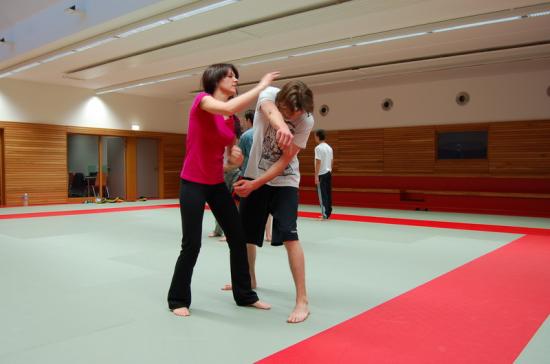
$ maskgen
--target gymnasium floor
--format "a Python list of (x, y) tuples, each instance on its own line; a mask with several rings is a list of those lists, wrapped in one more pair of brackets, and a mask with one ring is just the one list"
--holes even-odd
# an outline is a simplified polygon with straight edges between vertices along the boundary
[[(255, 363), (460, 363), (548, 363), (550, 351), (550, 219), (387, 210), (335, 208), (335, 220), (324, 222), (307, 217), (299, 218), (299, 231), (306, 255), (308, 289), (312, 314), (305, 323), (293, 325), (284, 322), (293, 305), (294, 291), (284, 248), (265, 247), (258, 252), (259, 297), (274, 305), (270, 312), (235, 306), (230, 293), (219, 290), (229, 279), (227, 245), (205, 236), (215, 225), (210, 211), (205, 212), (202, 250), (194, 273), (192, 317), (179, 319), (168, 311), (165, 298), (180, 244), (180, 221), (175, 199), (132, 203), (41, 206), (0, 209), (0, 363)], [(301, 205), (302, 216), (316, 216), (317, 207)]]

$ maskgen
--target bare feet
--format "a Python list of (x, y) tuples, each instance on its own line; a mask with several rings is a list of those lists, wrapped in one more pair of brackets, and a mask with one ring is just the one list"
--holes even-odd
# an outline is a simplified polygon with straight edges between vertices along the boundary
[[(230, 284), (226, 284), (225, 286), (220, 289), (226, 291), (231, 291), (232, 289), (232, 285)], [(253, 281), (252, 279), (251, 283), (251, 287), (252, 289), (256, 289), (257, 287), (257, 285), (254, 279)]]
[(232, 285), (230, 284), (226, 284), (225, 286), (220, 289), (226, 291), (231, 291), (232, 289)]
[(260, 300), (259, 300), (249, 306), (260, 309), (267, 310), (271, 309), (271, 305), (267, 303)]
[(219, 237), (222, 235), (215, 233), (217, 232), (212, 232), (208, 234), (208, 237), (211, 238), (215, 237)]
[(228, 239), (224, 236), (223, 236), (219, 238), (219, 241), (222, 242), (226, 242), (227, 240)]
[(183, 317), (190, 316), (190, 312), (188, 308), (184, 307), (182, 307), (172, 310), (172, 312), (177, 316), (181, 316)]
[(290, 315), (287, 320), (288, 323), (299, 323), (305, 321), (309, 315), (310, 314), (307, 303), (297, 303), (294, 309)]
[(271, 242), (272, 238), (271, 236), (267, 236), (266, 234), (265, 241), (270, 242)]

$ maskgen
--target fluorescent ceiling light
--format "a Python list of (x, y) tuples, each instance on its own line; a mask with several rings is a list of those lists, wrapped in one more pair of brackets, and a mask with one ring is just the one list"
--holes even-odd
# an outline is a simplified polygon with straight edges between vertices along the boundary
[(550, 11), (541, 11), (543, 12), (531, 13), (533, 14), (528, 14), (528, 17), (534, 17), (550, 15)]
[(134, 84), (127, 85), (122, 87), (118, 87), (113, 89), (107, 89), (96, 92), (98, 95), (115, 92), (125, 90), (131, 89), (144, 86), (165, 82), (173, 80), (181, 79), (191, 77), (197, 74), (180, 74), (182, 75), (177, 75), (160, 79), (141, 82)]
[(122, 88), (117, 88), (109, 90), (105, 90), (96, 92), (97, 96), (98, 95), (110, 93), (121, 91), (125, 89), (125, 87), (120, 87)]
[(67, 56), (75, 53), (74, 49), (69, 51), (57, 54), (54, 55), (50, 57), (40, 61), (42, 64), (50, 62)]
[(156, 82), (158, 83), (170, 81), (180, 79), (191, 77), (193, 75), (188, 74), (184, 74), (182, 75), (176, 76), (164, 78), (162, 79), (160, 79)]
[(262, 60), (247, 62), (238, 64), (241, 66), (246, 66), (251, 65), (264, 63), (282, 60), (288, 59), (290, 57), (288, 56), (279, 56), (281, 57), (276, 57)]
[(166, 24), (170, 22), (170, 20), (163, 19), (163, 20), (156, 21), (156, 22), (144, 25), (130, 30), (117, 35), (118, 38), (125, 38), (132, 35), (152, 29)]
[(97, 47), (104, 44), (108, 43), (117, 39), (116, 37), (110, 37), (108, 38), (103, 39), (87, 44), (86, 44), (74, 49), (76, 52), (80, 52), (86, 50)]
[(417, 32), (419, 33), (414, 33), (408, 34), (389, 37), (381, 38), (363, 42), (357, 43), (354, 45), (359, 46), (373, 44), (379, 43), (396, 40), (410, 38), (425, 35), (429, 33), (427, 32)]
[(354, 45), (341, 45), (343, 46), (338, 46), (334, 47), (321, 49), (303, 52), (302, 53), (292, 54), (291, 57), (298, 57), (303, 56), (320, 53), (336, 50), (341, 49), (349, 48), (353, 46)]
[(240, 0), (227, 0), (219, 2), (213, 4), (198, 8), (194, 10), (188, 11), (168, 18), (172, 21), (177, 21), (186, 18), (203, 13), (219, 8), (238, 2)]
[(17, 73), (24, 71), (29, 69), (40, 65), (42, 63), (38, 62), (35, 62), (28, 64), (18, 68), (10, 71), (10, 72), (14, 74)]
[(466, 24), (444, 28), (433, 30), (434, 33), (440, 32), (444, 32), (454, 30), (463, 29), (498, 23), (507, 22), (521, 19), (523, 17), (521, 16), (513, 16), (515, 17), (510, 17), (490, 20)]

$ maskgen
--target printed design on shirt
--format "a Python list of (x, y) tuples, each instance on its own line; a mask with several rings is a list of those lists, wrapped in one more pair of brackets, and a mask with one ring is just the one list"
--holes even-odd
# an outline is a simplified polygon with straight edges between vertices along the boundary
[[(261, 157), (259, 161), (258, 168), (261, 170), (266, 171), (282, 156), (282, 151), (277, 144), (276, 135), (276, 130), (270, 125), (269, 125), (264, 135)], [(293, 163), (289, 163), (289, 164), (282, 173), (282, 176), (297, 175), (291, 165)], [(293, 136), (296, 128), (294, 124), (288, 121), (285, 121)]]

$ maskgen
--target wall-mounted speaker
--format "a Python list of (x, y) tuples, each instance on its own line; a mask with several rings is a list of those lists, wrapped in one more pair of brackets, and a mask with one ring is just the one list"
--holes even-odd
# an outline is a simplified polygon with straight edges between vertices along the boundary
[(394, 104), (392, 99), (388, 98), (387, 98), (382, 102), (381, 106), (383, 110), (388, 111), (392, 108)]
[(457, 94), (455, 100), (458, 105), (463, 106), (467, 104), (470, 100), (470, 95), (466, 92), (461, 92)]

